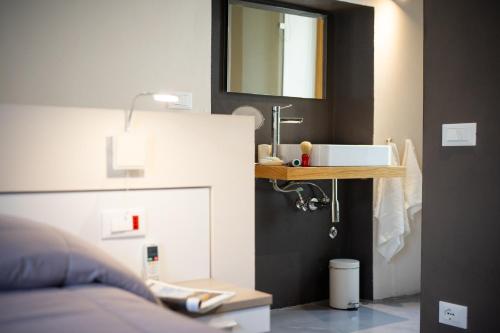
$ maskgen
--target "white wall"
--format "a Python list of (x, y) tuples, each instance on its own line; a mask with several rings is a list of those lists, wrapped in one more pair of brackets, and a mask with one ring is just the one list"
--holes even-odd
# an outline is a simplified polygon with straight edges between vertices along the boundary
[[(157, 110), (163, 108), (143, 98), (138, 102), (132, 130), (145, 132), (148, 136), (146, 172), (126, 178), (125, 174), (111, 170), (109, 137), (123, 131), (125, 114), (133, 95), (143, 91), (193, 91), (193, 110), (210, 113), (211, 27), (211, 0), (73, 0), (17, 0), (0, 2), (0, 104), (0, 146), (2, 165), (0, 172), (0, 192), (47, 192), (97, 190), (210, 187), (211, 277), (253, 288), (255, 275), (254, 232), (254, 138), (253, 121), (247, 118), (186, 113), (148, 112), (139, 110)], [(64, 106), (58, 107), (26, 106), (29, 104)]]
[(401, 155), (404, 151), (404, 139), (409, 138), (413, 140), (419, 160), (421, 160), (422, 152), (423, 118), (423, 0), (378, 0), (375, 9), (376, 14), (375, 23), (375, 108), (374, 139), (375, 144), (383, 144), (387, 138), (391, 137), (398, 146)]
[[(169, 189), (122, 191), (99, 191), (40, 193), (0, 194), (0, 213), (27, 218), (48, 224), (67, 231), (101, 248), (137, 274), (142, 275), (142, 261), (143, 245), (154, 242), (159, 245), (160, 278), (164, 281), (179, 281), (210, 278), (210, 190), (206, 188), (193, 188), (191, 189)], [(101, 211), (111, 209), (126, 209), (128, 208), (140, 208), (145, 210), (145, 218), (146, 236), (137, 238), (111, 239), (102, 240), (101, 227)]]
[[(187, 91), (193, 93), (193, 110), (210, 112), (211, 20), (211, 0), (71, 0), (17, 0), (13, 1), (0, 1), (0, 103), (128, 109), (132, 97), (141, 91)], [(139, 102), (138, 108), (158, 109), (162, 107), (145, 99)]]
[[(420, 162), (422, 153), (423, 117), (423, 0), (348, 0), (348, 2), (356, 3), (375, 7), (375, 42), (374, 113), (374, 144), (384, 144), (386, 139), (390, 137), (397, 144), (402, 157), (406, 137), (413, 140)], [(388, 265), (374, 248), (374, 297), (378, 299), (395, 296), (416, 293), (420, 291), (420, 266), (421, 220), (419, 216), (417, 221), (411, 225), (413, 231), (406, 239), (406, 247)]]

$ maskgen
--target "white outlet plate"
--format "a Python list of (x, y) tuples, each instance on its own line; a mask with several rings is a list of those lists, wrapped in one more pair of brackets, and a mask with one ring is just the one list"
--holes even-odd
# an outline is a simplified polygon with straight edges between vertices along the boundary
[(467, 329), (467, 307), (465, 306), (455, 304), (441, 301), (439, 303), (439, 323), (453, 326), (465, 329)]

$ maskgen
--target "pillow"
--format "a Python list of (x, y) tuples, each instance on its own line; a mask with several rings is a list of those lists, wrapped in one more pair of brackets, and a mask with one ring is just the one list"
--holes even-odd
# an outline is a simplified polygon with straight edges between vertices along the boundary
[(99, 283), (120, 288), (133, 293), (153, 302), (157, 300), (145, 284), (129, 270), (98, 248), (82, 240), (63, 231), (42, 223), (5, 215), (0, 215), (0, 290), (12, 290), (70, 286), (84, 284)]

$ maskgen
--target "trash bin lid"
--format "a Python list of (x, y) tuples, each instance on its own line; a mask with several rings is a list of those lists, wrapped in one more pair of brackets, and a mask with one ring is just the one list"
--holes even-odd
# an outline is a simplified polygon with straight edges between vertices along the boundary
[(332, 268), (347, 269), (359, 268), (361, 263), (357, 260), (351, 259), (332, 259), (334, 260), (330, 260), (330, 264), (328, 265)]

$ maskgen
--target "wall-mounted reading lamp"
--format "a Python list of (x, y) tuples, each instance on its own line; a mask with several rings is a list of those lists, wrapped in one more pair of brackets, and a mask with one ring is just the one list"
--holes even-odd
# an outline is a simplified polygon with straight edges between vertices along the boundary
[(125, 129), (125, 133), (120, 134), (113, 136), (113, 169), (118, 170), (144, 170), (146, 165), (146, 150), (147, 141), (145, 136), (139, 132), (140, 133), (132, 133), (129, 131), (136, 101), (139, 97), (146, 96), (152, 96), (155, 101), (167, 103), (175, 103), (179, 101), (179, 97), (175, 95), (149, 92), (142, 92), (133, 97), (129, 112), (126, 119)]
[(139, 97), (146, 96), (152, 96), (155, 101), (159, 102), (170, 103), (174, 103), (179, 101), (179, 97), (175, 95), (166, 94), (149, 92), (144, 92), (138, 94), (133, 98), (130, 109), (127, 119), (125, 129), (127, 133), (128, 131), (130, 126), (133, 113), (135, 106), (136, 101)]

